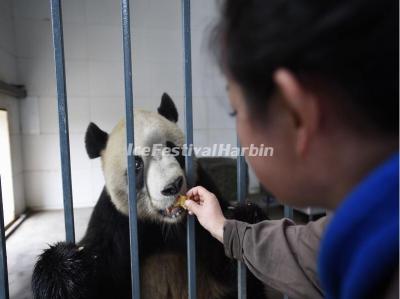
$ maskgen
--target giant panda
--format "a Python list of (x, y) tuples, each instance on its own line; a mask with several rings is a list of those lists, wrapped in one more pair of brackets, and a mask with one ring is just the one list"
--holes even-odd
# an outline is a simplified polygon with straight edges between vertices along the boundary
[[(105, 180), (105, 186), (92, 213), (86, 232), (82, 240), (76, 244), (62, 242), (52, 245), (40, 255), (34, 269), (32, 280), (34, 298), (39, 299), (77, 298), (94, 299), (110, 298), (120, 299), (131, 298), (127, 181), (127, 170), (125, 121), (121, 120), (109, 135), (92, 122), (88, 127), (85, 138), (88, 156), (92, 159), (100, 157)], [(185, 160), (182, 153), (178, 156), (163, 150), (159, 155), (152, 156), (135, 154), (140, 274), (141, 298), (150, 299), (168, 298), (175, 299), (183, 299), (188, 297), (186, 255), (186, 211), (181, 208), (170, 209), (179, 194), (184, 194), (188, 188), (184, 170)], [(225, 256), (223, 246), (196, 222), (196, 250), (198, 299), (237, 298), (237, 263)], [(184, 138), (183, 132), (177, 127), (178, 114), (174, 102), (167, 94), (163, 94), (158, 112), (134, 110), (135, 147), (152, 146), (157, 143), (167, 147), (183, 146)], [(251, 222), (263, 220), (262, 211), (254, 206), (245, 205), (231, 208), (224, 199), (211, 179), (196, 162), (196, 185), (201, 185), (216, 194), (226, 215), (231, 214), (229, 217)], [(248, 273), (248, 298), (264, 298), (264, 289), (261, 283)]]

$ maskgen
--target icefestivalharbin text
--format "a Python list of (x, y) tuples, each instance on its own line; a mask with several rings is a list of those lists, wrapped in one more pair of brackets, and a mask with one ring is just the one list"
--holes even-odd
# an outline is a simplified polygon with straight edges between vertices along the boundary
[(179, 156), (193, 155), (198, 156), (229, 156), (233, 157), (242, 156), (257, 156), (272, 157), (274, 154), (274, 148), (263, 145), (265, 144), (257, 145), (251, 144), (250, 146), (244, 147), (240, 147), (230, 144), (214, 144), (211, 146), (206, 146), (200, 147), (191, 145), (191, 146), (184, 145), (180, 146), (169, 147), (162, 144), (154, 144), (151, 146), (137, 146), (133, 147), (133, 145), (129, 143), (127, 150), (127, 155), (154, 156), (166, 155)]

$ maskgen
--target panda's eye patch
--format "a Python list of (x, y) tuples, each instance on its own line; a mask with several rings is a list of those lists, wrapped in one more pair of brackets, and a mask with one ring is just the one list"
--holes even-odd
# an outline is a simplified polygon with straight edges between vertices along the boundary
[(135, 164), (136, 172), (140, 171), (143, 167), (143, 159), (139, 156), (135, 156)]
[(175, 154), (173, 155), (177, 156), (181, 155), (182, 149), (176, 145), (172, 142), (171, 141), (167, 141), (166, 143), (166, 147), (170, 149), (172, 154)]
[[(143, 160), (140, 156), (135, 156), (135, 173), (137, 174), (142, 170), (144, 165)], [(124, 175), (126, 178), (127, 176), (127, 170), (125, 170)]]
[(168, 141), (166, 143), (166, 147), (171, 148), (171, 149), (177, 146), (173, 143), (174, 142)]
[(176, 158), (182, 169), (183, 168), (185, 167), (185, 158), (182, 153), (182, 148), (179, 147), (172, 142), (170, 141), (166, 141), (166, 147), (170, 148), (172, 153), (175, 154), (175, 158)]
[[(144, 172), (144, 164), (143, 159), (139, 156), (135, 156), (135, 172), (136, 186), (137, 190), (142, 189), (143, 187), (144, 182), (143, 178)], [(128, 185), (127, 170), (125, 170), (125, 171), (125, 176), (126, 182)]]

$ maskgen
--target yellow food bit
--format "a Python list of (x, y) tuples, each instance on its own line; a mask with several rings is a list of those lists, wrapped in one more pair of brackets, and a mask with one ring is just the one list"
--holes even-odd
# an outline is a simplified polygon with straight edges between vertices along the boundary
[(176, 200), (174, 206), (174, 207), (178, 207), (179, 206), (183, 208), (184, 208), (184, 204), (187, 199), (187, 196), (183, 195), (179, 195)]

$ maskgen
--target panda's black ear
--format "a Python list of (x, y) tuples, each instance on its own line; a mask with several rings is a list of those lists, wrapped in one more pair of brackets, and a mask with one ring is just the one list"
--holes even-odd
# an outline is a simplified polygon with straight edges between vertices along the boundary
[(169, 120), (173, 122), (177, 122), (178, 120), (178, 113), (175, 105), (173, 101), (170, 96), (166, 93), (163, 93), (160, 106), (158, 108), (158, 113), (163, 116)]
[(89, 158), (93, 159), (99, 157), (101, 153), (102, 150), (105, 149), (107, 142), (108, 138), (108, 134), (100, 129), (97, 125), (91, 122), (88, 127), (86, 133), (85, 138), (85, 142), (86, 150), (88, 154)]

